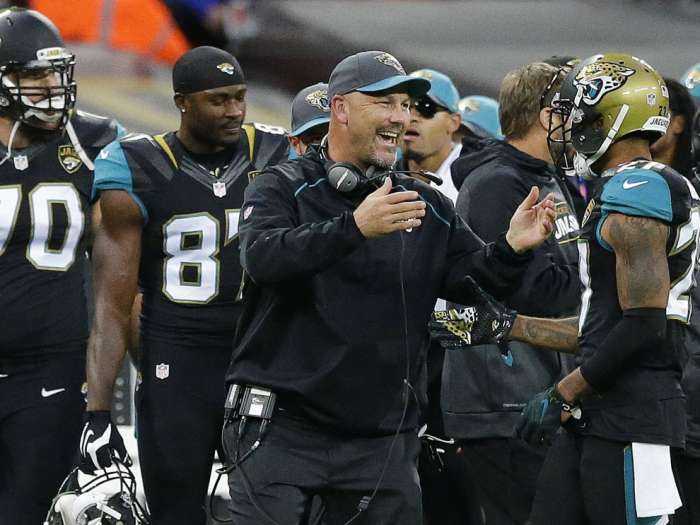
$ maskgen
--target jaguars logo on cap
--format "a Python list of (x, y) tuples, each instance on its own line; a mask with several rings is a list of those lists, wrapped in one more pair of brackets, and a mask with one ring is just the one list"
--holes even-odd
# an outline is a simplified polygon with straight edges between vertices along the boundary
[(400, 63), (394, 56), (386, 52), (375, 56), (374, 59), (385, 65), (389, 66), (393, 68), (402, 75), (405, 75), (406, 73), (403, 67)]
[(67, 173), (72, 174), (76, 172), (82, 165), (82, 161), (72, 145), (63, 145), (58, 148), (58, 158), (61, 165)]
[(479, 101), (472, 98), (462, 99), (459, 103), (458, 108), (459, 106), (460, 111), (465, 112), (465, 111), (472, 112), (477, 112), (480, 110), (481, 104)]
[(311, 105), (319, 109), (324, 112), (330, 112), (330, 103), (329, 103), (327, 90), (323, 89), (320, 89), (306, 95), (305, 100)]
[(595, 105), (602, 99), (605, 94), (618, 89), (624, 85), (628, 77), (635, 74), (635, 70), (620, 64), (609, 62), (594, 62), (583, 67), (574, 79), (574, 83), (583, 93), (582, 99), (584, 103), (591, 106)]
[(235, 71), (235, 67), (231, 64), (227, 62), (226, 62), (218, 65), (217, 64), (217, 69), (229, 75), (234, 75)]

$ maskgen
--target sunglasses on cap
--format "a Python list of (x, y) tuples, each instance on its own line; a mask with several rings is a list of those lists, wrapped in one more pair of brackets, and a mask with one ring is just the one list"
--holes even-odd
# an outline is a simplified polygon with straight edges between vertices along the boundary
[(432, 119), (437, 112), (444, 111), (448, 111), (448, 109), (435, 103), (433, 100), (427, 97), (421, 97), (421, 98), (414, 100), (411, 105), (422, 117), (428, 119)]

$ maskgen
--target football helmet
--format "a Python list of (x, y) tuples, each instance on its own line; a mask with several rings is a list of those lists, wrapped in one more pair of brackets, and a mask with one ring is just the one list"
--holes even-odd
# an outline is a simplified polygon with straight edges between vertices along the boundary
[(82, 473), (77, 468), (72, 471), (62, 484), (49, 509), (44, 525), (150, 525), (150, 517), (143, 504), (137, 500), (136, 481), (133, 473), (125, 463), (115, 459), (113, 467), (100, 471), (94, 476), (89, 476)]
[(62, 130), (66, 125), (76, 102), (77, 85), (74, 79), (75, 56), (67, 52), (62, 39), (56, 27), (47, 17), (35, 11), (19, 8), (8, 8), (0, 12), (0, 115), (33, 127), (46, 130)]
[(651, 144), (665, 133), (670, 120), (668, 90), (661, 76), (648, 64), (639, 58), (624, 54), (605, 53), (592, 56), (580, 62), (566, 76), (559, 91), (552, 101), (548, 137), (548, 142), (555, 164), (567, 174), (576, 174), (588, 179), (597, 176), (592, 167), (607, 151), (613, 143), (631, 134), (647, 135)]

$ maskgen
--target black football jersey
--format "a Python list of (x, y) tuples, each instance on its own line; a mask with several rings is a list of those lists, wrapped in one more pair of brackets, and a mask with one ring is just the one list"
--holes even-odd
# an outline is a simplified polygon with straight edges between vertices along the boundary
[(640, 353), (619, 372), (612, 387), (607, 392), (584, 399), (583, 406), (590, 419), (589, 433), (612, 439), (658, 443), (682, 446), (684, 430), (683, 397), (679, 382), (681, 374), (680, 356), (685, 330), (691, 316), (692, 306), (689, 293), (694, 283), (693, 277), (697, 254), (697, 238), (700, 227), (700, 203), (697, 192), (686, 179), (664, 164), (648, 161), (634, 161), (605, 173), (584, 215), (581, 237), (578, 242), (582, 298), (579, 326), (579, 347), (584, 361), (594, 355), (607, 335), (623, 315), (618, 301), (615, 253), (601, 236), (601, 228), (608, 214), (615, 213), (653, 218), (669, 224), (667, 256), (671, 287), (667, 307), (667, 337), (664, 347)]
[[(0, 166), (0, 328), (0, 356), (6, 356), (80, 348), (86, 343), (88, 325), (84, 279), (86, 257), (84, 240), (89, 229), (89, 203), (91, 194), (93, 161), (101, 149), (124, 132), (115, 120), (76, 111), (65, 132), (45, 142), (37, 142), (24, 149), (14, 151)], [(0, 158), (6, 158), (7, 149), (0, 146)]]
[(196, 347), (230, 345), (240, 309), (236, 300), (242, 277), (237, 242), (238, 220), (244, 192), (252, 174), (264, 167), (288, 159), (288, 142), (283, 129), (246, 123), (240, 142), (231, 146), (231, 157), (227, 165), (213, 171), (199, 164), (188, 154), (173, 132), (161, 135), (131, 134), (104, 149), (97, 160), (95, 176), (95, 197), (102, 191), (118, 189), (129, 192), (141, 209), (144, 219), (139, 277), (139, 286), (143, 294), (141, 321), (141, 337)]

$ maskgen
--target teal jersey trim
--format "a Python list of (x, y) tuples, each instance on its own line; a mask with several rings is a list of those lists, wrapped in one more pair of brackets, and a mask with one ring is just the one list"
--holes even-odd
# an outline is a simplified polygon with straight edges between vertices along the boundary
[(645, 169), (634, 169), (632, 170), (619, 172), (606, 183), (601, 196), (601, 217), (596, 228), (596, 239), (603, 248), (609, 251), (614, 251), (602, 238), (601, 233), (602, 226), (609, 213), (618, 213), (631, 216), (647, 217), (671, 223), (673, 216), (670, 189), (666, 180), (657, 172)]
[(112, 142), (103, 148), (95, 160), (94, 180), (93, 184), (91, 200), (93, 203), (97, 198), (99, 193), (106, 190), (123, 190), (130, 194), (140, 209), (145, 223), (147, 223), (149, 218), (147, 210), (142, 200), (134, 193), (133, 188), (132, 174), (130, 169), (120, 142), (118, 140)]

